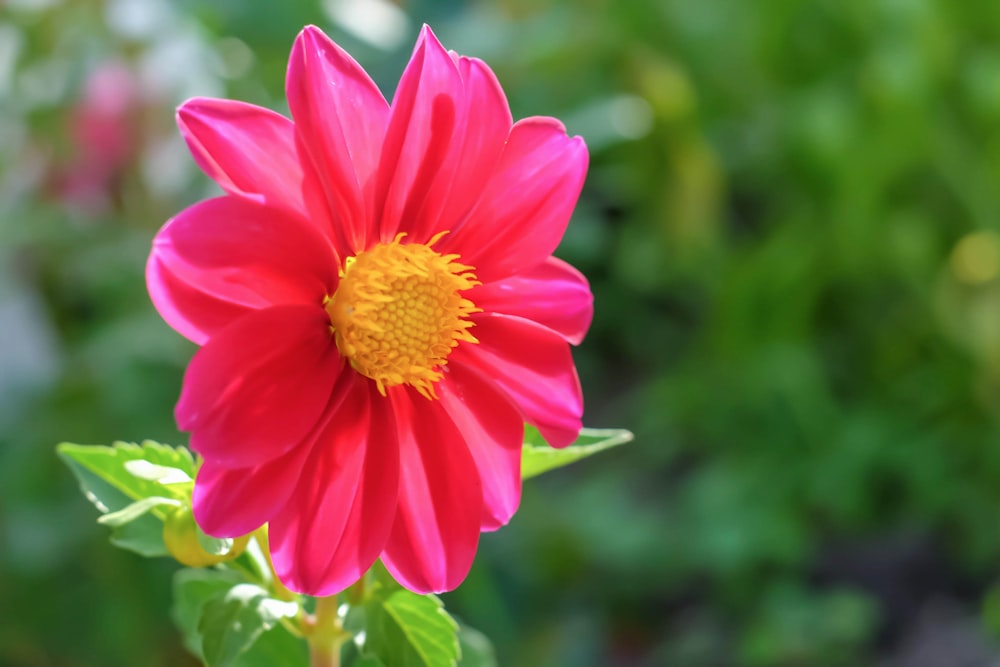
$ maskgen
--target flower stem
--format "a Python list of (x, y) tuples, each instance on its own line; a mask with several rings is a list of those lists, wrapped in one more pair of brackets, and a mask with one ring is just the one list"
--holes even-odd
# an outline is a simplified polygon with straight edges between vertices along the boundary
[(331, 597), (317, 598), (311, 630), (308, 637), (310, 660), (310, 667), (340, 667), (340, 651), (343, 644), (350, 636), (342, 627), (337, 611), (338, 603), (336, 595)]
[(346, 594), (348, 602), (352, 607), (361, 605), (365, 598), (366, 580), (369, 576), (367, 572), (354, 584), (346, 590)]

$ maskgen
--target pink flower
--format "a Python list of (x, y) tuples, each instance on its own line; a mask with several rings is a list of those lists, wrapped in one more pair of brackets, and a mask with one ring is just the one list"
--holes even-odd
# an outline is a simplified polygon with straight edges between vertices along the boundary
[(580, 343), (592, 319), (592, 297), (584, 277), (551, 254), (563, 235), (584, 180), (588, 161), (585, 144), (552, 118), (536, 117), (513, 123), (507, 101), (492, 71), (483, 62), (445, 51), (428, 27), (423, 30), (390, 106), (358, 63), (314, 26), (305, 28), (292, 47), (286, 86), (292, 120), (260, 107), (227, 100), (193, 99), (178, 109), (178, 123), (196, 161), (226, 194), (194, 205), (168, 222), (156, 236), (146, 276), (152, 300), (168, 324), (201, 346), (187, 370), (175, 417), (204, 461), (196, 481), (193, 512), (206, 533), (221, 537), (244, 534), (267, 522), (276, 573), (289, 588), (313, 595), (331, 595), (357, 581), (378, 557), (404, 586), (418, 592), (449, 590), (461, 583), (471, 566), (481, 532), (507, 524), (519, 504), (523, 422), (534, 424), (555, 447), (571, 443), (581, 427), (582, 396), (569, 345)]
[(101, 64), (88, 74), (80, 98), (71, 105), (66, 127), (74, 153), (67, 163), (53, 165), (51, 178), (54, 194), (76, 212), (80, 210), (93, 215), (102, 214), (119, 197), (122, 178), (129, 166), (135, 159), (139, 149), (138, 124), (143, 105), (136, 77), (123, 62), (113, 60)]

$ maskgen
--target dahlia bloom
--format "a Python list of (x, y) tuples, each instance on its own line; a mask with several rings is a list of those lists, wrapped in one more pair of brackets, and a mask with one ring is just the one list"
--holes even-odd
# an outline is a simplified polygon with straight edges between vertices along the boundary
[(505, 95), (485, 63), (444, 50), (429, 28), (424, 27), (390, 105), (353, 58), (315, 27), (306, 27), (294, 42), (285, 85), (292, 120), (263, 108), (230, 100), (194, 99), (179, 107), (177, 121), (196, 162), (224, 191), (224, 195), (191, 206), (166, 223), (156, 236), (147, 267), (148, 292), (165, 321), (200, 347), (186, 371), (175, 419), (203, 460), (194, 488), (193, 511), (206, 534), (237, 537), (268, 523), (275, 573), (291, 589), (313, 595), (332, 595), (357, 581), (379, 556), (398, 582), (418, 593), (453, 589), (467, 576), (482, 532), (507, 524), (519, 504), (523, 423), (533, 423), (555, 447), (572, 442), (581, 427), (582, 396), (569, 345), (580, 343), (592, 319), (592, 298), (587, 282), (573, 267), (551, 256), (565, 230), (585, 178), (588, 156), (584, 143), (553, 118), (535, 117), (513, 123)]

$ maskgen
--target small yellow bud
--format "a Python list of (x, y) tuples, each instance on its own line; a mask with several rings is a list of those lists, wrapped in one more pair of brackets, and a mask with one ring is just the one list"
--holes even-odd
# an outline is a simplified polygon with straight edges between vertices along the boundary
[(246, 535), (235, 539), (231, 549), (225, 554), (218, 555), (207, 552), (198, 541), (197, 528), (190, 506), (181, 506), (176, 508), (167, 516), (163, 526), (163, 540), (170, 554), (179, 562), (189, 567), (205, 567), (236, 558), (242, 553), (246, 546), (250, 536)]

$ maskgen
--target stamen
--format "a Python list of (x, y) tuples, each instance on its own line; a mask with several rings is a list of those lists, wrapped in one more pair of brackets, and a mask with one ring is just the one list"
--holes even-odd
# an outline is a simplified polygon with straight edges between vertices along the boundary
[(458, 254), (441, 255), (431, 248), (447, 231), (436, 235), (426, 244), (401, 244), (404, 234), (398, 234), (392, 243), (378, 245), (347, 260), (341, 274), (341, 282), (335, 294), (324, 301), (339, 350), (359, 373), (374, 380), (380, 393), (384, 396), (388, 387), (407, 383), (428, 399), (437, 398), (433, 385), (443, 376), (441, 370), (452, 350), (461, 342), (479, 343), (469, 330), (475, 324), (467, 317), (480, 310), (460, 293), (478, 285), (473, 267), (457, 263)]

